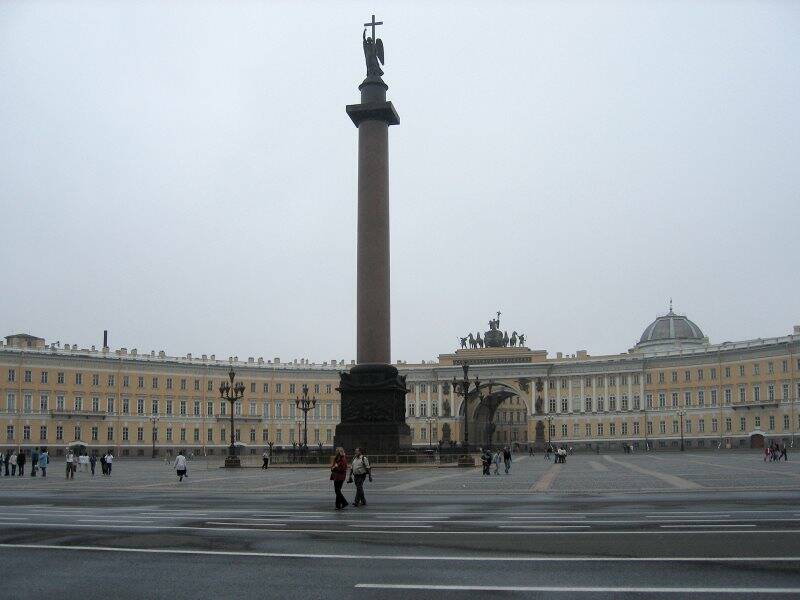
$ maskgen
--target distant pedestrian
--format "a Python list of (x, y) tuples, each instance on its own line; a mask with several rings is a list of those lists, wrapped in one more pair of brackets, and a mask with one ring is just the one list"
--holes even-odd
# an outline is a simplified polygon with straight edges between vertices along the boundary
[(532, 457), (534, 456), (534, 449), (532, 445), (530, 446), (529, 447), (529, 456)]
[(348, 466), (346, 454), (342, 447), (337, 447), (330, 468), (331, 473), (330, 478), (334, 483), (335, 501), (335, 506), (336, 510), (342, 509), (349, 505), (341, 490), (344, 483), (347, 477), (347, 472)]
[(96, 468), (97, 458), (96, 454), (94, 451), (92, 455), (91, 455), (89, 460), (91, 472), (92, 477), (94, 477)]
[(507, 446), (503, 450), (503, 455), (505, 470), (505, 474), (509, 474), (510, 469), (512, 460), (512, 455), (510, 450)]
[(548, 445), (545, 452), (545, 457), (544, 455), (545, 460), (551, 460), (552, 447), (549, 445)]
[(79, 453), (73, 451), (72, 456), (72, 471), (73, 477), (74, 479), (74, 474), (78, 471), (79, 463)]
[(22, 477), (24, 474), (24, 469), (27, 459), (24, 450), (20, 450), (19, 454), (17, 456), (17, 460), (18, 476)]
[(268, 448), (267, 450), (266, 448), (262, 455), (262, 469), (268, 469), (269, 465), (269, 461), (270, 457)]
[(110, 449), (105, 457), (106, 471), (107, 476), (111, 476), (113, 462), (113, 458), (114, 458), (112, 453)]
[(49, 462), (49, 455), (45, 447), (42, 451), (38, 458), (38, 468), (41, 470), (42, 478), (46, 478), (47, 469)]
[(6, 462), (6, 454), (1, 451), (0, 452), (0, 475), (2, 475), (2, 471), (5, 466)]
[(360, 448), (356, 448), (353, 460), (351, 465), (350, 478), (348, 481), (354, 481), (356, 488), (356, 493), (354, 503), (355, 507), (366, 505), (366, 501), (363, 486), (365, 480), (368, 476), (370, 482), (372, 482), (372, 478), (370, 464), (368, 458), (362, 453)]
[(184, 477), (188, 477), (187, 472), (187, 459), (184, 455), (182, 451), (180, 451), (175, 459), (174, 464), (179, 481), (182, 482)]
[(492, 458), (491, 452), (487, 449), (481, 449), (480, 454), (482, 466), (482, 475), (490, 475), (490, 470)]
[(501, 462), (501, 453), (499, 450), (494, 453), (492, 457), (492, 461), (494, 466), (494, 473), (495, 475), (499, 475), (499, 470)]
[(35, 477), (37, 473), (38, 468), (39, 454), (37, 450), (38, 449), (34, 449), (31, 454), (31, 477)]
[(784, 461), (788, 461), (787, 450), (786, 445), (784, 442), (781, 446), (779, 460), (783, 457)]
[(74, 467), (73, 463), (74, 457), (72, 450), (68, 449), (66, 455), (65, 461), (66, 469), (66, 479), (74, 479)]
[(10, 463), (11, 467), (11, 476), (15, 476), (16, 475), (18, 456), (16, 452), (17, 451), (12, 451), (12, 452), (9, 458)]

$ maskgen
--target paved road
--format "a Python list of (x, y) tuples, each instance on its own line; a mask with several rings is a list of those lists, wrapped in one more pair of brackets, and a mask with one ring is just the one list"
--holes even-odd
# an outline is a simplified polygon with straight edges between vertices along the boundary
[[(326, 472), (315, 469), (238, 472), (194, 469), (187, 485), (179, 485), (163, 465), (121, 462), (112, 479), (78, 474), (79, 480), (47, 479), (0, 480), (0, 557), (4, 598), (168, 597), (173, 598), (282, 598), (299, 593), (308, 598), (643, 597), (800, 597), (800, 495), (795, 464), (765, 465), (752, 455), (697, 454), (680, 457), (575, 456), (567, 465), (553, 466), (537, 459), (516, 462), (510, 476), (481, 477), (479, 473), (454, 469), (377, 470), (368, 507), (333, 512)], [(748, 469), (767, 479), (763, 491), (750, 485)], [(587, 475), (583, 490), (575, 489), (580, 472)], [(593, 489), (592, 473), (604, 474)], [(639, 481), (641, 490), (630, 489), (631, 479)]]

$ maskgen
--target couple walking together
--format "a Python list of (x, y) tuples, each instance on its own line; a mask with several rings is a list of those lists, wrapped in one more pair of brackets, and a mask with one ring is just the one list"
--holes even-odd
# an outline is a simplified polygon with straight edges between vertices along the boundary
[(330, 468), (331, 472), (330, 479), (334, 482), (335, 504), (337, 510), (342, 509), (349, 505), (341, 490), (346, 479), (350, 483), (355, 483), (356, 489), (356, 495), (354, 501), (355, 507), (367, 505), (363, 488), (364, 481), (367, 477), (372, 482), (371, 470), (369, 460), (362, 453), (360, 448), (356, 448), (353, 460), (351, 465), (349, 478), (347, 477), (348, 463), (343, 447), (337, 447)]

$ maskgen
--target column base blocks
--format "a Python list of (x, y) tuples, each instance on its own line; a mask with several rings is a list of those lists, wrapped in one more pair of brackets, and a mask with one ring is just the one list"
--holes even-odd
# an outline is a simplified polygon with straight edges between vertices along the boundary
[(399, 375), (396, 367), (386, 364), (362, 364), (354, 367), (349, 371), (340, 373), (341, 413), (341, 421), (336, 428), (334, 445), (343, 447), (349, 455), (356, 447), (360, 448), (368, 455), (391, 454), (403, 453), (411, 448), (411, 429), (405, 422), (405, 397), (407, 392), (404, 376)]

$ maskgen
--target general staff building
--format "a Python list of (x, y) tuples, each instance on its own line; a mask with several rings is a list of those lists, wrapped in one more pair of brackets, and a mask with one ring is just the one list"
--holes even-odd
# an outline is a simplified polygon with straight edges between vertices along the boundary
[[(400, 362), (396, 366), (407, 378), (406, 410), (415, 448), (452, 447), (464, 439), (464, 406), (462, 397), (453, 393), (451, 380), (462, 377), (462, 364), (468, 364), (470, 377), (479, 376), (482, 392), (470, 400), (467, 418), (470, 445), (542, 446), (550, 442), (582, 449), (614, 449), (626, 444), (641, 448), (676, 449), (682, 441), (689, 448), (751, 448), (773, 440), (792, 445), (800, 423), (800, 326), (786, 336), (712, 344), (691, 320), (671, 310), (647, 326), (634, 348), (617, 355), (591, 356), (584, 351), (552, 357), (544, 350), (510, 346), (460, 349), (419, 365)], [(218, 387), (232, 368), (245, 386), (245, 397), (234, 405), (236, 438), (247, 453), (259, 453), (269, 443), (288, 448), (302, 440), (302, 413), (295, 407), (304, 383), (317, 406), (308, 414), (308, 445), (331, 446), (339, 417), (338, 372), (349, 367), (339, 360), (315, 365), (304, 360), (285, 363), (277, 359), (218, 360), (214, 355), (171, 357), (162, 352), (139, 353), (125, 348), (78, 348), (19, 333), (0, 343), (0, 446), (33, 448), (47, 446), (58, 455), (69, 444), (80, 443), (97, 450), (112, 448), (121, 456), (139, 456), (185, 449), (201, 455), (224, 454), (231, 436), (228, 402), (219, 399)]]

